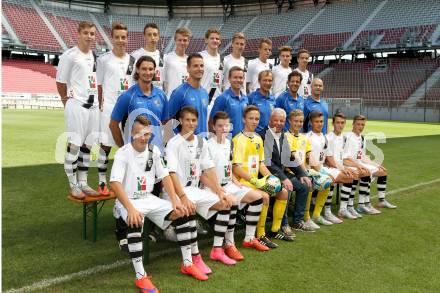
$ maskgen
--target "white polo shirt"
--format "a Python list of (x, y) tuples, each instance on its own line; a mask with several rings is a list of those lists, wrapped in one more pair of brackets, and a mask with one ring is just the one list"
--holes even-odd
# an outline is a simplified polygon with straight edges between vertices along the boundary
[(204, 66), (204, 73), (201, 82), (202, 87), (205, 88), (208, 93), (212, 90), (210, 89), (215, 88), (216, 90), (213, 97), (217, 97), (221, 92), (221, 88), (223, 77), (222, 67), (220, 53), (215, 56), (210, 55), (207, 50), (200, 52), (203, 58)]
[(362, 161), (364, 158), (366, 154), (366, 142), (362, 137), (361, 135), (357, 135), (353, 132), (349, 132), (345, 135), (346, 139), (346, 140), (344, 148), (343, 158), (350, 158), (354, 159), (358, 161)]
[(297, 92), (299, 95), (305, 98), (311, 95), (311, 84), (314, 77), (314, 75), (307, 70), (304, 72), (303, 72), (297, 68), (294, 70), (298, 72), (302, 75), (302, 81), (300, 86)]
[(324, 134), (320, 133), (318, 134), (311, 131), (306, 134), (306, 135), (309, 140), (310, 140), (311, 144), (311, 156), (315, 161), (319, 163), (320, 167), (322, 167), (325, 161), (326, 156), (329, 156), (328, 149), (328, 143), (326, 138)]
[(273, 83), (272, 88), (272, 93), (276, 98), (280, 94), (287, 89), (287, 84), (288, 76), (292, 71), (293, 70), (289, 67), (285, 68), (280, 64), (272, 68)]
[(259, 58), (255, 58), (255, 59), (249, 61), (248, 66), (248, 70), (246, 76), (246, 83), (250, 83), (249, 88), (249, 92), (253, 92), (257, 89), (259, 88), (258, 76), (260, 72), (266, 70), (270, 70), (270, 64), (267, 60), (264, 64)]
[(225, 57), (224, 56), (223, 65), (223, 91), (224, 91), (230, 88), (230, 83), (228, 78), (229, 76), (229, 72), (232, 67), (237, 66), (243, 69), (245, 72), (243, 87), (243, 92), (246, 93), (246, 74), (247, 68), (245, 68), (246, 63), (246, 59), (242, 56), (238, 59), (235, 58), (230, 54)]
[(210, 156), (213, 162), (215, 162), (215, 168), (218, 180), (220, 185), (225, 185), (232, 182), (232, 173), (231, 140), (226, 139), (224, 143), (218, 143), (216, 137), (214, 137), (209, 139), (207, 143)]
[[(130, 55), (134, 57), (136, 61), (135, 60), (135, 64), (140, 57), (145, 56), (149, 56), (153, 58), (156, 64), (155, 81), (153, 81), (153, 85), (160, 88), (161, 89), (163, 89), (163, 63), (161, 59), (161, 55), (159, 50), (156, 50), (153, 52), (148, 51), (143, 48), (139, 48), (131, 53)], [(136, 71), (133, 71), (133, 75), (134, 73)]]
[(164, 56), (164, 69), (163, 80), (166, 84), (165, 91), (169, 100), (173, 90), (182, 84), (186, 82), (188, 78), (187, 65), (187, 56), (179, 57), (174, 51), (169, 53)]

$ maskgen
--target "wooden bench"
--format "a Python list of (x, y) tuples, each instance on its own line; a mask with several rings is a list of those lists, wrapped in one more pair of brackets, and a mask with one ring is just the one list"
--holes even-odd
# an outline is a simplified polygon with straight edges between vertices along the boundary
[(109, 196), (88, 196), (84, 199), (79, 199), (74, 197), (70, 195), (66, 198), (73, 202), (83, 204), (83, 238), (87, 241), (87, 218), (91, 215), (92, 221), (92, 242), (96, 242), (97, 238), (98, 221), (98, 217), (106, 201), (110, 200), (114, 200), (116, 197), (112, 191)]

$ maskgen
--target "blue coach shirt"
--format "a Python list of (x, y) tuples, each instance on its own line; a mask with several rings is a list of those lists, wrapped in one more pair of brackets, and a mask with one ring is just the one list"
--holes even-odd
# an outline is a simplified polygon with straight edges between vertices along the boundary
[(206, 135), (208, 131), (207, 126), (207, 109), (209, 98), (207, 91), (203, 87), (197, 88), (192, 87), (187, 81), (185, 83), (176, 88), (172, 93), (169, 102), (169, 118), (177, 118), (176, 115), (182, 107), (186, 106), (190, 106), (195, 108), (198, 112), (198, 125), (195, 131), (195, 134), (206, 133)]
[(250, 105), (254, 105), (258, 107), (260, 111), (260, 120), (256, 130), (254, 131), (258, 133), (268, 127), (270, 117), (271, 113), (275, 106), (275, 97), (271, 95), (265, 96), (261, 94), (260, 89), (258, 89), (252, 93), (248, 96), (249, 102)]
[[(162, 150), (163, 146), (161, 122), (166, 120), (168, 116), (168, 102), (165, 93), (160, 89), (154, 86), (152, 88), (150, 96), (147, 96), (143, 93), (138, 84), (135, 84), (120, 96), (117, 101), (111, 115), (111, 119), (122, 122), (125, 125), (127, 118), (131, 118), (127, 121), (128, 129), (131, 129), (134, 120), (138, 115), (142, 115), (146, 117), (151, 121), (153, 136), (151, 142), (156, 145)], [(124, 131), (127, 137), (130, 135), (130, 131)]]
[(277, 108), (281, 108), (285, 110), (287, 115), (284, 130), (287, 131), (290, 127), (290, 123), (288, 118), (290, 112), (296, 109), (301, 109), (299, 110), (304, 111), (304, 100), (301, 96), (297, 94), (298, 95), (294, 98), (293, 98), (289, 90), (286, 90), (280, 94), (276, 99), (275, 107)]
[(309, 117), (309, 114), (313, 111), (319, 111), (323, 113), (324, 117), (324, 122), (322, 132), (327, 135), (328, 117), (328, 105), (326, 101), (321, 96), (320, 101), (313, 100), (312, 96), (309, 96), (304, 102), (304, 126), (303, 124), (304, 133), (311, 131), (311, 125)]
[(235, 95), (231, 88), (229, 88), (224, 92), (216, 98), (212, 109), (210, 113), (211, 120), (217, 112), (222, 111), (226, 112), (229, 116), (233, 127), (231, 130), (232, 137), (233, 137), (244, 129), (243, 116), (244, 109), (248, 104), (248, 98), (241, 91), (239, 96)]

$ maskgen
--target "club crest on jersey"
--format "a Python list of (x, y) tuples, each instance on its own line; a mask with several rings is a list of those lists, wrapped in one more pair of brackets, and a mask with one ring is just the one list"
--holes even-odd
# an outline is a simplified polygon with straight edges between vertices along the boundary
[(156, 69), (155, 76), (155, 80), (156, 82), (160, 82), (161, 80), (161, 73), (160, 69)]
[(161, 104), (160, 100), (155, 100), (154, 102), (157, 107), (160, 107)]
[(215, 72), (213, 75), (213, 83), (217, 85), (221, 84), (220, 83), (220, 74), (219, 72)]
[(224, 177), (230, 177), (231, 175), (231, 165), (228, 165), (224, 166)]
[(91, 75), (88, 76), (89, 88), (96, 88), (96, 80), (95, 76)]
[(127, 78), (121, 78), (120, 81), (120, 90), (123, 91), (128, 90), (129, 84)]
[(191, 178), (192, 177), (196, 176), (196, 165), (195, 163), (191, 163), (190, 166), (190, 171), (189, 169), (190, 173)]
[(137, 191), (141, 192), (142, 191), (146, 191), (147, 187), (146, 181), (147, 183), (146, 176), (139, 176), (141, 177), (137, 177)]

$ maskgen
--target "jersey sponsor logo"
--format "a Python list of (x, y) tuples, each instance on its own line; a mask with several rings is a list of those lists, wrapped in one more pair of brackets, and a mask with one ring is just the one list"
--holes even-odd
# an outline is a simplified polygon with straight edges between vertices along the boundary
[(228, 165), (224, 166), (224, 177), (230, 177), (231, 175), (231, 165)]
[(155, 81), (157, 82), (161, 82), (161, 71), (158, 67), (158, 69), (156, 69), (155, 76)]
[(137, 191), (142, 192), (142, 191), (146, 191), (147, 187), (146, 181), (147, 183), (146, 176), (139, 176), (141, 177), (137, 177)]
[(96, 88), (96, 77), (94, 75), (90, 75), (88, 76), (89, 88), (92, 89)]
[(181, 78), (181, 82), (182, 84), (186, 82), (187, 82), (188, 76), (187, 74), (182, 74)]
[(213, 73), (213, 76), (212, 87), (216, 87), (220, 86), (221, 73), (220, 72), (217, 72)]
[(120, 81), (120, 90), (123, 91), (128, 90), (129, 86), (129, 84), (128, 79), (124, 77), (125, 78), (121, 78)]

